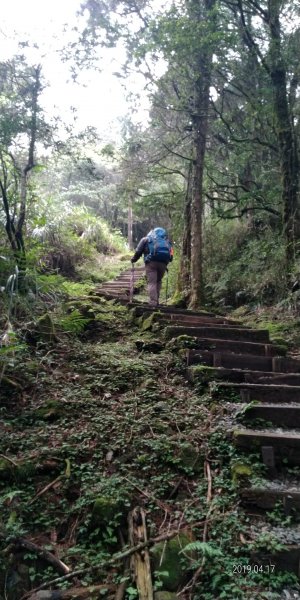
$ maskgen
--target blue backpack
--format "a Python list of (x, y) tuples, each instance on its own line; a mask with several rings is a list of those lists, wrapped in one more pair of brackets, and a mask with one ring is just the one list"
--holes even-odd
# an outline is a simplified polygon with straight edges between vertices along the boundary
[(172, 254), (172, 247), (170, 242), (167, 236), (165, 229), (161, 228), (154, 228), (147, 236), (149, 250), (149, 254), (145, 258), (145, 262), (155, 261), (162, 262), (167, 264), (170, 262)]

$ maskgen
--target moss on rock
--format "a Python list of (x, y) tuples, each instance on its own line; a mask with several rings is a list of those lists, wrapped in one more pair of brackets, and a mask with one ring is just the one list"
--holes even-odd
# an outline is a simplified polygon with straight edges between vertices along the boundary
[(197, 346), (197, 338), (192, 336), (185, 335), (181, 335), (168, 341), (167, 346), (169, 348), (176, 351), (180, 349), (192, 348), (196, 348)]
[(252, 468), (250, 466), (240, 462), (232, 465), (231, 468), (232, 479), (233, 483), (237, 486), (245, 485), (249, 482), (249, 478), (252, 476), (253, 472)]
[(180, 585), (184, 583), (186, 579), (186, 571), (181, 564), (182, 551), (191, 541), (190, 537), (185, 533), (181, 533), (176, 537), (166, 542), (162, 542), (154, 546), (151, 551), (155, 570), (159, 571), (163, 573), (160, 578), (166, 591), (171, 592), (177, 591)]
[(112, 524), (118, 524), (120, 520), (120, 504), (119, 500), (113, 498), (108, 496), (98, 496), (95, 501), (92, 510), (91, 521), (91, 525), (92, 529), (102, 528)]

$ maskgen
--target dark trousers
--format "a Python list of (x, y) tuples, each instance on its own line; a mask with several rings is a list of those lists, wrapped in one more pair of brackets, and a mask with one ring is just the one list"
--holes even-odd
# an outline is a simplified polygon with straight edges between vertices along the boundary
[(148, 286), (149, 302), (151, 306), (156, 306), (159, 302), (159, 298), (162, 282), (163, 276), (167, 269), (167, 265), (165, 263), (153, 261), (151, 261), (145, 265)]

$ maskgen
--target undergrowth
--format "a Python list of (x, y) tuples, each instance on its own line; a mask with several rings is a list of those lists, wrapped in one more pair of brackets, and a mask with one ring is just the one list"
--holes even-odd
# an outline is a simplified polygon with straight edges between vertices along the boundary
[[(137, 596), (137, 590), (121, 560), (107, 567), (105, 562), (128, 543), (128, 514), (137, 505), (146, 511), (148, 535), (152, 538), (179, 531), (179, 548), (172, 563), (167, 550), (171, 546), (164, 544), (157, 564), (154, 549), (152, 555), (155, 590), (171, 594), (159, 598), (175, 598), (174, 582), (179, 570), (181, 574), (180, 587), (189, 586), (196, 576), (192, 597), (187, 589), (181, 598), (197, 600), (260, 598), (277, 598), (276, 591), (295, 580), (292, 574), (247, 571), (254, 550), (280, 548), (273, 536), (252, 540), (248, 538), (249, 518), (239, 506), (238, 489), (231, 470), (239, 456), (221, 425), (224, 409), (205, 389), (200, 395), (185, 381), (185, 364), (171, 346), (160, 348), (158, 352), (140, 351), (136, 341), (144, 336), (129, 317), (126, 307), (96, 297), (90, 288), (85, 288), (83, 296), (71, 283), (72, 297), (65, 298), (67, 304), (48, 306), (53, 327), (52, 340), (44, 341), (45, 329), (32, 332), (30, 340), (23, 334), (12, 343), (6, 347), (0, 359), (6, 370), (2, 373), (0, 463), (0, 499), (1, 511), (0, 534), (0, 595), (7, 600), (20, 600), (25, 591), (43, 584), (45, 588), (60, 574), (34, 551), (20, 550), (17, 540), (26, 539), (58, 556), (72, 570), (82, 571), (74, 582), (61, 578), (52, 588), (56, 589), (105, 584), (99, 597), (113, 598), (123, 579), (126, 584), (124, 599), (132, 600)], [(144, 338), (151, 342), (151, 333), (147, 332)], [(253, 461), (252, 468), (261, 476)]]

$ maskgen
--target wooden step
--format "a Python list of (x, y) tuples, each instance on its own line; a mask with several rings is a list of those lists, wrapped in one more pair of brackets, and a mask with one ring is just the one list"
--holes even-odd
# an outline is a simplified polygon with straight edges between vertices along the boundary
[(212, 392), (212, 395), (221, 399), (222, 395), (226, 396), (229, 391), (230, 394), (235, 393), (240, 396), (241, 401), (246, 402), (253, 400), (270, 403), (300, 402), (300, 386), (279, 385), (263, 384), (237, 383), (219, 382), (217, 389)]
[(274, 448), (275, 466), (283, 461), (288, 465), (300, 465), (300, 433), (281, 432), (279, 433), (271, 431), (266, 432), (257, 430), (245, 429), (237, 429), (232, 433), (234, 442), (237, 447), (253, 451), (263, 447)]
[(218, 327), (209, 327), (205, 326), (201, 327), (167, 326), (165, 329), (165, 335), (167, 339), (175, 338), (184, 335), (200, 338), (208, 338), (245, 341), (260, 343), (269, 343), (269, 332), (266, 330), (259, 330), (234, 327), (228, 327), (224, 328)]
[(260, 419), (278, 426), (294, 428), (300, 428), (300, 405), (294, 405), (274, 403), (260, 403), (251, 405), (242, 413), (243, 417), (243, 421), (248, 422), (256, 419)]
[(253, 355), (204, 351), (191, 356), (189, 349), (187, 352), (187, 365), (196, 364), (203, 364), (218, 367), (229, 368), (248, 369), (258, 371), (272, 371), (272, 357)]
[(290, 487), (287, 485), (276, 487), (274, 484), (274, 487), (245, 487), (240, 489), (240, 495), (243, 505), (250, 506), (255, 506), (266, 510), (271, 509), (281, 503), (287, 514), (292, 509), (300, 510), (300, 488)]
[(232, 353), (266, 356), (274, 356), (280, 353), (275, 345), (271, 344), (264, 344), (249, 342), (245, 342), (230, 340), (212, 339), (209, 338), (205, 339), (197, 339), (195, 342), (197, 349), (188, 349), (188, 364), (196, 364), (199, 362), (198, 357), (201, 356), (203, 350)]

